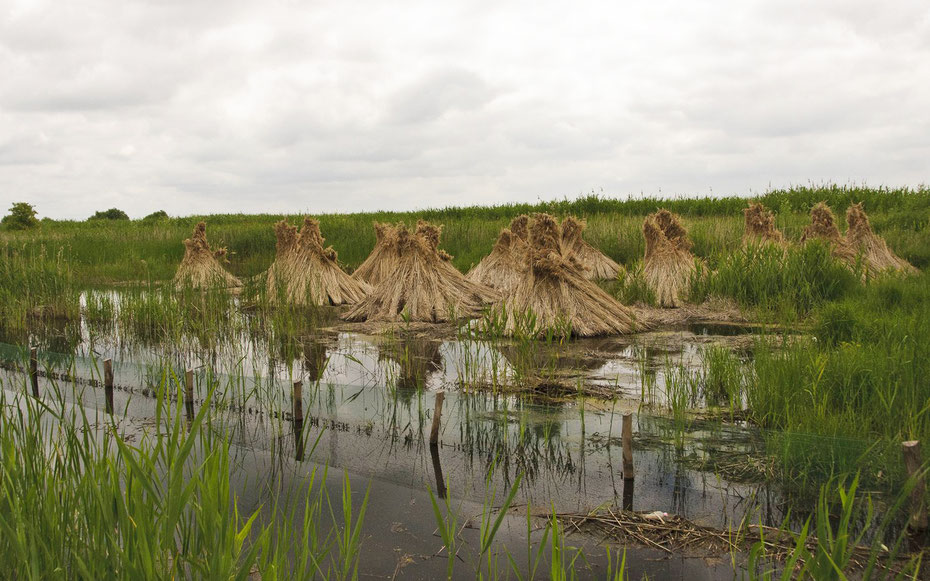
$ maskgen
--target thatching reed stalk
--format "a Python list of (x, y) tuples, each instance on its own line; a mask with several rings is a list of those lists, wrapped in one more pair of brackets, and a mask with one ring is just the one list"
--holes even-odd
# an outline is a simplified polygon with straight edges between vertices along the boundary
[(658, 304), (663, 307), (679, 307), (684, 302), (682, 298), (689, 286), (691, 277), (696, 269), (695, 259), (690, 251), (691, 243), (678, 217), (666, 210), (661, 210), (655, 214), (646, 217), (643, 226), (643, 233), (646, 245), (643, 267), (644, 278), (654, 293)]
[[(470, 281), (490, 287), (502, 292), (507, 292), (514, 288), (519, 282), (527, 265), (527, 255), (529, 251), (529, 245), (526, 240), (527, 216), (520, 216), (512, 221), (511, 228), (504, 228), (501, 232), (492, 252), (478, 263), (465, 277)], [(514, 232), (513, 227), (522, 232), (522, 237)]]
[(584, 221), (571, 216), (563, 220), (561, 227), (563, 239), (562, 244), (569, 246), (564, 250), (574, 256), (576, 261), (583, 267), (585, 276), (592, 280), (607, 280), (616, 278), (621, 269), (620, 265), (595, 248), (583, 239), (582, 235), (586, 225)]
[(846, 234), (846, 244), (855, 251), (869, 274), (874, 275), (886, 271), (895, 271), (909, 273), (916, 273), (917, 269), (912, 265), (892, 252), (882, 238), (874, 234), (868, 217), (864, 211), (861, 203), (850, 205), (847, 210), (846, 219), (848, 227)]
[(782, 233), (776, 228), (774, 214), (759, 203), (751, 203), (744, 211), (744, 217), (745, 227), (743, 239), (743, 244), (774, 243), (780, 245), (785, 245), (787, 244)]
[(531, 315), (535, 317), (535, 327), (532, 332), (543, 334), (549, 330), (570, 327), (571, 333), (578, 336), (589, 336), (630, 333), (634, 328), (634, 315), (632, 310), (618, 302), (585, 276), (572, 251), (575, 247), (573, 237), (581, 234), (575, 226), (563, 231), (552, 215), (536, 214), (530, 230), (530, 250), (527, 267), (519, 284), (514, 288), (511, 299), (505, 302), (507, 321), (505, 330), (509, 335), (528, 331), (522, 324)]
[(403, 225), (393, 225), (385, 223), (373, 223), (376, 236), (376, 242), (372, 251), (362, 264), (353, 272), (352, 277), (357, 280), (363, 281), (373, 287), (378, 285), (382, 280), (389, 279), (393, 274), (395, 251), (397, 242), (398, 230)]
[(365, 283), (352, 278), (339, 267), (336, 252), (332, 247), (325, 247), (318, 220), (307, 217), (300, 232), (283, 220), (274, 225), (277, 240), (276, 259), (267, 272), (267, 289), (269, 298), (272, 302), (282, 299), (289, 304), (304, 305), (337, 305), (358, 303), (370, 291), (370, 287)]
[(438, 249), (441, 228), (420, 221), (415, 232), (410, 232), (404, 225), (398, 225), (390, 238), (386, 238), (379, 258), (384, 264), (380, 267), (391, 274), (379, 283), (366, 298), (346, 313), (342, 318), (352, 321), (397, 321), (442, 322), (479, 315), (484, 306), (499, 299), (498, 292), (470, 281), (451, 264), (449, 255)]
[(178, 288), (187, 287), (204, 288), (241, 286), (241, 281), (223, 268), (221, 262), (227, 263), (227, 248), (212, 250), (207, 240), (205, 230), (205, 222), (201, 221), (195, 227), (191, 238), (184, 240), (185, 254), (173, 280)]

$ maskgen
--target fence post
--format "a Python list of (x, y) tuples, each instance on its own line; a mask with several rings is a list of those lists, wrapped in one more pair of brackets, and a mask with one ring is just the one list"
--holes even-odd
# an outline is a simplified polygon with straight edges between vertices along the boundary
[(435, 404), (433, 416), (429, 443), (432, 446), (438, 446), (438, 440), (440, 428), (441, 416), (444, 398), (444, 391), (440, 391), (436, 393), (435, 400)]
[[(911, 492), (911, 501), (909, 527), (916, 531), (925, 531), (928, 527), (928, 517), (925, 503), (926, 491), (926, 483), (922, 474), (916, 481), (915, 485)], [(922, 458), (919, 440), (904, 441), (901, 446), (909, 479), (913, 477), (922, 469)]]
[(114, 386), (114, 379), (112, 367), (112, 359), (104, 359), (104, 375), (105, 397), (105, 402), (106, 412), (112, 415), (114, 412), (114, 396), (113, 392)]
[(185, 387), (184, 400), (186, 413), (188, 421), (193, 421), (194, 411), (194, 405), (193, 396), (194, 390), (193, 371), (192, 369), (188, 369), (185, 374)]
[(293, 418), (295, 422), (303, 423), (302, 402), (302, 381), (297, 381), (293, 383), (292, 402), (292, 406)]
[(634, 474), (632, 440), (632, 412), (627, 412), (623, 414), (622, 423), (622, 445), (623, 467), (623, 476), (624, 480), (634, 480)]
[(39, 398), (38, 375), (37, 347), (32, 347), (30, 350), (29, 373), (32, 391), (32, 393), (35, 398)]

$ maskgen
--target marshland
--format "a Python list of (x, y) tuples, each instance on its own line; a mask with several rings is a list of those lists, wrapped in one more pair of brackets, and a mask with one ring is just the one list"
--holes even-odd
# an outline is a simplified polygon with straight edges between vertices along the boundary
[[(930, 441), (930, 190), (825, 186), (776, 190), (751, 198), (611, 199), (595, 195), (549, 203), (360, 214), (159, 216), (138, 220), (43, 221), (34, 228), (0, 231), (0, 381), (2, 385), (0, 558), (15, 577), (460, 578), (821, 578), (919, 576), (925, 543), (925, 463), (907, 467), (902, 444)], [(623, 451), (632, 445), (632, 471)]]

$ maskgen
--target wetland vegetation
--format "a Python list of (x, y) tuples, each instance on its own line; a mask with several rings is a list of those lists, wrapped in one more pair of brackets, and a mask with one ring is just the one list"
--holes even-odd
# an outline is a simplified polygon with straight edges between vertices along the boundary
[[(20, 578), (176, 577), (355, 578), (360, 572), (417, 570), (487, 577), (693, 576), (694, 568), (647, 565), (654, 554), (602, 548), (565, 534), (608, 506), (663, 512), (745, 540), (717, 551), (733, 555), (729, 565), (704, 570), (709, 577), (788, 575), (836, 579), (849, 569), (866, 576), (917, 575), (923, 548), (906, 530), (907, 498), (916, 481), (905, 472), (900, 442), (930, 438), (930, 191), (816, 187), (770, 192), (759, 197), (789, 242), (798, 242), (812, 206), (824, 200), (836, 210), (863, 201), (875, 229), (895, 252), (920, 270), (916, 275), (867, 276), (838, 262), (822, 242), (787, 247), (741, 244), (744, 198), (621, 201), (591, 196), (570, 202), (317, 217), (347, 272), (361, 264), (376, 241), (370, 223), (427, 220), (444, 225), (442, 246), (463, 273), (490, 251), (499, 232), (516, 214), (542, 211), (587, 219), (585, 239), (623, 267), (616, 279), (598, 284), (625, 305), (657, 310), (642, 274), (644, 216), (664, 207), (683, 217), (702, 271), (692, 277), (684, 310), (719, 302), (733, 321), (696, 320), (618, 337), (567, 340), (560, 331), (504, 334), (501, 313), (490, 310), (474, 321), (440, 326), (401, 321), (384, 329), (340, 322), (337, 307), (300, 306), (273, 299), (258, 276), (275, 261), (274, 222), (291, 216), (225, 216), (42, 223), (28, 230), (0, 230), (0, 339), (3, 349), (1, 552)], [(206, 217), (214, 244), (228, 248), (226, 269), (244, 281), (242, 291), (177, 289), (171, 283), (192, 227)], [(622, 411), (636, 412), (636, 492), (628, 507), (619, 464)], [(422, 513), (409, 522), (383, 517), (377, 495), (401, 484)], [(103, 358), (115, 360), (120, 397), (115, 418), (104, 416), (98, 386)], [(437, 390), (448, 392), (440, 453), (431, 458), (425, 442)], [(185, 369), (196, 369), (198, 412), (186, 423), (180, 408), (181, 378)], [(26, 397), (27, 346), (40, 348), (43, 400)], [(289, 386), (303, 380), (307, 429), (294, 430)], [(640, 550), (665, 552), (648, 536)], [(606, 532), (625, 547), (636, 540)], [(762, 529), (781, 539), (767, 545)]]

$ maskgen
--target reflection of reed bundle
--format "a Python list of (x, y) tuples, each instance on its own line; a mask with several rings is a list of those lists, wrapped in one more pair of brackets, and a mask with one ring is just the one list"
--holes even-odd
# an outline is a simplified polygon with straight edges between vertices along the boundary
[(664, 307), (678, 307), (688, 287), (692, 274), (695, 270), (695, 261), (690, 251), (691, 243), (677, 216), (665, 210), (661, 210), (655, 214), (646, 217), (643, 226), (643, 232), (646, 244), (643, 272), (646, 281), (655, 294), (658, 303)]
[(404, 318), (411, 321), (436, 322), (449, 321), (459, 317), (477, 316), (484, 305), (495, 301), (498, 296), (494, 290), (467, 280), (450, 262), (450, 255), (438, 249), (441, 228), (420, 221), (415, 232), (411, 233), (403, 224), (393, 228), (392, 236), (384, 238), (378, 258), (382, 272), (390, 273), (389, 277), (382, 280), (366, 298), (348, 312), (343, 318), (353, 321), (395, 321)]
[(399, 372), (395, 379), (397, 387), (412, 390), (424, 387), (430, 376), (443, 368), (443, 361), (439, 342), (426, 340), (412, 340), (408, 341), (386, 341), (379, 346), (379, 361), (389, 360), (398, 364)]
[(911, 273), (916, 272), (916, 268), (893, 253), (882, 238), (874, 234), (867, 216), (862, 207), (862, 203), (852, 205), (848, 208), (846, 218), (848, 227), (846, 235), (846, 244), (855, 251), (868, 271), (872, 275), (889, 270)]
[(293, 304), (330, 305), (353, 304), (363, 299), (369, 289), (368, 284), (353, 279), (339, 267), (335, 250), (331, 247), (325, 248), (318, 221), (307, 217), (299, 233), (295, 227), (282, 220), (274, 226), (277, 240), (277, 252), (275, 261), (267, 271), (267, 288), (271, 301), (277, 300), (281, 292), (285, 301)]
[(563, 220), (561, 227), (562, 231), (562, 244), (566, 247), (565, 252), (574, 256), (575, 260), (582, 268), (586, 277), (593, 280), (607, 280), (616, 278), (621, 269), (620, 265), (595, 248), (583, 239), (582, 235), (586, 224), (577, 218), (571, 216)]
[(527, 241), (527, 216), (520, 216), (511, 221), (511, 227), (502, 230), (492, 252), (478, 263), (465, 277), (470, 281), (488, 286), (502, 292), (510, 291), (519, 282), (526, 267), (529, 248)]
[(765, 208), (761, 203), (751, 203), (744, 211), (744, 216), (745, 228), (743, 240), (743, 244), (764, 242), (767, 243), (774, 243), (782, 245), (786, 244), (783, 235), (776, 227), (773, 213)]
[(191, 238), (184, 240), (185, 253), (176, 273), (174, 281), (177, 287), (190, 286), (196, 288), (219, 287), (231, 287), (241, 285), (240, 281), (221, 266), (220, 261), (227, 262), (226, 258), (227, 250), (223, 248), (215, 250), (211, 250), (205, 234), (205, 222), (201, 221), (195, 227)]
[(507, 333), (521, 332), (520, 318), (532, 313), (536, 318), (536, 330), (556, 329), (562, 325), (570, 325), (572, 333), (582, 336), (632, 332), (634, 324), (632, 311), (614, 299), (585, 276), (573, 253), (573, 237), (581, 234), (575, 227), (564, 232), (552, 215), (537, 214), (531, 227), (529, 263), (520, 282), (513, 290), (513, 298), (507, 301)]

